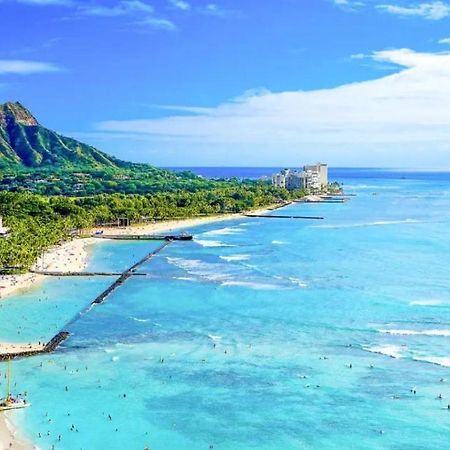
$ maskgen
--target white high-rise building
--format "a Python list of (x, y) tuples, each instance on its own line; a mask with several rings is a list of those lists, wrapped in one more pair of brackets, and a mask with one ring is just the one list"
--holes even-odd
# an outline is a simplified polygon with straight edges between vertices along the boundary
[(273, 175), (272, 178), (272, 184), (278, 187), (285, 188), (289, 190), (303, 189), (308, 192), (318, 193), (326, 189), (328, 182), (328, 168), (326, 164), (319, 163), (315, 165), (308, 165), (304, 166), (303, 171), (299, 171), (290, 169), (284, 169), (280, 172)]

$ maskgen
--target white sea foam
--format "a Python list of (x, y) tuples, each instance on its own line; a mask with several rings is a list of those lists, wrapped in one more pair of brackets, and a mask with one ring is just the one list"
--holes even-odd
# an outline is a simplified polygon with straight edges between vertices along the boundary
[(360, 184), (357, 184), (353, 185), (348, 185), (347, 187), (349, 191), (354, 190), (364, 190), (368, 189), (373, 190), (393, 190), (398, 188), (398, 186), (394, 185), (378, 185)]
[(306, 288), (307, 286), (307, 284), (301, 280), (297, 278), (293, 277), (289, 277), (289, 280), (294, 284), (298, 285), (299, 287)]
[(425, 362), (446, 367), (450, 367), (450, 358), (448, 357), (442, 357), (428, 356), (420, 357), (416, 356), (412, 358), (416, 361), (418, 361)]
[(220, 255), (220, 259), (231, 262), (234, 261), (242, 261), (250, 259), (251, 256), (246, 254), (235, 254), (237, 255), (221, 256)]
[(204, 240), (194, 239), (195, 242), (200, 245), (204, 247), (233, 247), (233, 245), (227, 244), (224, 243), (220, 241), (210, 240)]
[(450, 330), (440, 329), (425, 330), (421, 331), (415, 330), (393, 329), (380, 329), (379, 332), (381, 333), (393, 335), (410, 335), (435, 336), (450, 337)]
[(406, 219), (402, 220), (382, 220), (376, 221), (355, 223), (339, 224), (331, 224), (311, 225), (308, 227), (313, 228), (337, 229), (350, 228), (366, 227), (375, 226), (382, 226), (402, 224), (413, 224), (422, 223), (424, 222), (419, 220), (413, 219)]
[(210, 281), (220, 282), (228, 280), (229, 276), (224, 272), (224, 265), (207, 263), (200, 260), (191, 260), (182, 258), (172, 257), (168, 257), (167, 260), (170, 263), (184, 270), (190, 274)]
[(147, 322), (150, 320), (148, 319), (142, 319), (134, 317), (129, 317), (133, 320), (137, 322)]
[(238, 234), (247, 230), (241, 228), (235, 227), (226, 227), (221, 229), (208, 231), (201, 234), (203, 236), (231, 235)]
[(443, 304), (443, 301), (439, 300), (417, 300), (415, 301), (411, 301), (409, 304), (409, 305), (414, 306), (434, 306)]
[(216, 341), (218, 341), (222, 339), (222, 337), (217, 335), (212, 335), (208, 334), (208, 336), (211, 340)]
[(206, 280), (210, 282), (219, 283), (223, 286), (239, 286), (254, 289), (271, 289), (271, 290), (287, 288), (279, 284), (271, 284), (259, 279), (254, 275), (249, 273), (239, 265), (233, 265), (226, 263), (210, 263), (195, 259), (186, 259), (179, 257), (167, 257), (167, 261), (181, 269), (185, 270), (188, 274), (194, 276), (198, 282)]
[(273, 240), (272, 243), (274, 245), (288, 245), (289, 243), (289, 242), (278, 240)]
[(406, 349), (406, 347), (402, 347), (394, 345), (382, 345), (378, 346), (364, 346), (363, 349), (368, 352), (380, 354), (392, 357), (393, 358), (401, 358), (402, 356), (402, 351)]
[(110, 359), (114, 362), (115, 362), (119, 360), (121, 358), (118, 356), (114, 356)]
[(271, 284), (243, 281), (225, 281), (221, 283), (224, 286), (237, 286), (244, 287), (252, 289), (261, 290), (273, 290), (280, 289), (280, 286)]
[(195, 281), (193, 282), (197, 281), (197, 279), (193, 277), (186, 277), (180, 276), (182, 277), (175, 277), (175, 279), (183, 281)]

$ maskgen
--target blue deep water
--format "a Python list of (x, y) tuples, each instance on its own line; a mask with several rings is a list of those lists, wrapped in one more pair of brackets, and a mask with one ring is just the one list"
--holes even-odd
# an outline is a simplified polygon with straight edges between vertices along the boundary
[[(431, 450), (449, 448), (450, 416), (450, 248), (450, 174), (342, 169), (334, 178), (343, 182), (347, 193), (357, 194), (344, 204), (295, 204), (277, 212), (325, 217), (319, 221), (243, 218), (193, 228), (194, 242), (175, 242), (138, 270), (147, 274), (131, 278), (102, 304), (70, 323), (70, 337), (56, 353), (15, 362), (13, 366), (15, 390), (26, 393), (33, 406), (10, 416), (41, 449), (96, 450), (192, 450), (397, 449)], [(12, 341), (48, 339), (107, 286), (111, 279), (96, 277), (83, 279), (50, 279), (40, 286), (0, 303), (0, 340)], [(89, 268), (119, 270), (131, 264), (159, 244), (149, 242), (102, 242), (93, 248)]]

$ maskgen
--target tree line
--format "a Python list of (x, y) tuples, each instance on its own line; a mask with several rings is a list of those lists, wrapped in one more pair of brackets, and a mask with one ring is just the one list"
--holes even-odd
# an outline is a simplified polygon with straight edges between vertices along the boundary
[(5, 226), (11, 227), (12, 233), (8, 238), (0, 238), (0, 268), (13, 268), (18, 271), (28, 269), (45, 250), (69, 238), (73, 230), (90, 228), (102, 223), (113, 222), (122, 217), (126, 217), (135, 222), (143, 219), (147, 221), (241, 212), (266, 206), (281, 201), (302, 196), (302, 191), (291, 192), (278, 188), (264, 182), (216, 183), (217, 187), (142, 194), (100, 194), (82, 197), (48, 196), (26, 192), (0, 192), (0, 215), (3, 216)]

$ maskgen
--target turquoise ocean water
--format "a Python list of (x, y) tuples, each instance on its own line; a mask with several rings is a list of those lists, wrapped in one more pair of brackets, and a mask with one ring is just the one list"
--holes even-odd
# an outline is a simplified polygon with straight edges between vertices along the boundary
[[(341, 173), (347, 192), (357, 194), (344, 204), (296, 204), (279, 212), (326, 217), (322, 222), (275, 219), (242, 219), (195, 227), (195, 242), (176, 242), (140, 269), (148, 275), (131, 279), (104, 302), (70, 324), (71, 338), (54, 354), (14, 362), (15, 391), (26, 393), (33, 406), (14, 415), (15, 420), (41, 449), (95, 450), (112, 449), (192, 450), (297, 449), (449, 449), (450, 413), (450, 270), (450, 174), (419, 174), (405, 177), (389, 173), (362, 171), (357, 174)], [(0, 340), (47, 340), (109, 284), (109, 278), (66, 279), (51, 279), (35, 289), (0, 303)], [(102, 242), (93, 249), (89, 268), (119, 270), (130, 265), (159, 243), (131, 242)]]

